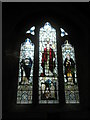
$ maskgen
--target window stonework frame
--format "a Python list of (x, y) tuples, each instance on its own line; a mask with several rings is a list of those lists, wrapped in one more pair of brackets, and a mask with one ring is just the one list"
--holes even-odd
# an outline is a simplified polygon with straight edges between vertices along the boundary
[[(39, 92), (38, 90), (39, 96), (39, 104), (58, 104), (59, 102), (59, 92), (58, 73), (58, 64), (59, 60), (57, 60), (57, 48), (56, 31), (51, 25), (49, 22), (46, 22), (44, 26), (40, 28), (39, 35), (39, 69), (38, 86)], [(21, 45), (20, 51), (19, 68), (18, 82), (17, 95), (17, 104), (32, 104), (33, 90), (33, 76), (34, 58), (34, 45), (28, 37)], [(72, 47), (72, 45), (68, 43), (68, 40), (64, 41), (67, 42), (60, 46), (62, 47), (61, 48), (63, 61), (63, 73), (64, 77), (65, 99), (65, 103), (79, 103), (79, 94), (77, 78), (77, 72), (76, 67), (75, 54), (74, 47)]]

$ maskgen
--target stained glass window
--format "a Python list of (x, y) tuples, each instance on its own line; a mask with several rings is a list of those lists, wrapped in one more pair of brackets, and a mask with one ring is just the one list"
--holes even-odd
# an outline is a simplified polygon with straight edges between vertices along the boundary
[(59, 102), (58, 89), (58, 79), (57, 64), (58, 66), (57, 61), (57, 51), (56, 34), (56, 30), (52, 27), (51, 26), (49, 22), (46, 22), (44, 26), (45, 27), (41, 27), (39, 33), (39, 101), (40, 105), (42, 103), (49, 104), (53, 103), (57, 103)]
[(60, 28), (61, 32), (61, 37), (65, 37), (64, 36), (69, 34), (66, 32), (65, 31), (63, 28)]
[(30, 33), (31, 35), (35, 35), (35, 31), (33, 30), (35, 30), (35, 26), (32, 27), (25, 33), (28, 34)]
[(63, 68), (64, 80), (65, 94), (65, 99), (66, 103), (79, 103), (79, 93), (78, 89), (77, 76), (76, 66), (75, 55), (74, 47), (72, 47), (72, 45), (68, 43), (68, 39), (65, 43), (65, 44), (62, 45), (62, 50), (63, 64)]
[(32, 95), (33, 79), (33, 74), (34, 58), (34, 45), (31, 41), (31, 40), (27, 38), (24, 43), (21, 44), (20, 54), (19, 65), (19, 72), (18, 81), (17, 96), (17, 104), (27, 104), (32, 103)]

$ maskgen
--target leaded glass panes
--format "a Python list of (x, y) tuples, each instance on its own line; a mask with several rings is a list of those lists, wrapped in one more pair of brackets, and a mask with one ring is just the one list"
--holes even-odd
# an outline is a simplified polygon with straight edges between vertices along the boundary
[(79, 103), (79, 93), (78, 89), (77, 76), (76, 66), (75, 55), (74, 47), (72, 47), (72, 45), (67, 42), (69, 41), (66, 41), (66, 43), (62, 45), (62, 52), (63, 64), (63, 68), (64, 80), (65, 94), (65, 99), (66, 103)]
[(50, 23), (46, 22), (44, 26), (45, 27), (41, 27), (39, 33), (39, 103), (46, 103), (44, 104), (49, 103), (47, 104), (52, 103), (57, 103), (59, 102), (58, 93), (58, 79), (57, 64), (58, 66), (57, 61), (57, 50), (56, 35), (56, 31), (55, 29), (51, 27)]
[(63, 28), (60, 28), (61, 33), (61, 37), (65, 37), (64, 36), (69, 34), (66, 32), (65, 31)]
[(32, 103), (32, 95), (33, 79), (33, 74), (34, 58), (34, 45), (31, 41), (31, 40), (27, 38), (24, 43), (21, 44), (20, 54), (19, 65), (19, 72), (18, 81), (17, 96), (17, 104), (27, 104)]

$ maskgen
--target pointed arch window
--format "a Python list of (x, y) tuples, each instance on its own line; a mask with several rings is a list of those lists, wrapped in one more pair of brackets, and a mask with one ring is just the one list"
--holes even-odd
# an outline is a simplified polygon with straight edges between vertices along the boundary
[(33, 90), (32, 92), (33, 86), (33, 74), (34, 58), (34, 45), (31, 41), (31, 40), (27, 38), (24, 43), (21, 44), (20, 54), (19, 65), (19, 72), (18, 81), (17, 96), (17, 104), (28, 104), (32, 103), (32, 94)]
[(45, 27), (41, 27), (39, 33), (39, 103), (43, 103), (47, 104), (52, 103), (57, 103), (59, 102), (58, 93), (58, 75), (57, 64), (58, 66), (57, 59), (57, 49), (56, 34), (56, 30), (51, 26), (49, 22), (46, 22), (44, 26)]
[[(55, 28), (53, 28), (49, 22), (46, 22), (44, 26), (40, 28), (39, 35), (39, 70), (38, 83), (39, 103), (42, 104), (55, 104), (59, 103), (59, 93), (58, 74), (58, 64), (59, 60), (57, 60), (57, 47), (56, 32)], [(17, 95), (17, 104), (30, 104), (32, 103), (33, 91), (33, 76), (34, 58), (34, 45), (28, 37), (21, 45), (20, 51), (19, 68), (18, 82)], [(74, 47), (66, 41), (65, 42), (61, 47), (62, 51), (63, 65), (64, 85), (65, 91), (65, 102), (68, 103), (79, 103), (79, 92), (78, 88), (77, 75), (76, 64)], [(33, 31), (34, 33), (35, 28), (36, 27), (32, 27), (32, 30), (31, 29), (26, 32), (32, 34), (32, 32)], [(65, 35), (64, 30), (63, 35), (63, 36), (61, 35), (62, 38)], [(66, 35), (68, 35), (67, 33)]]
[(68, 103), (79, 103), (79, 93), (78, 89), (77, 76), (76, 65), (75, 54), (74, 47), (72, 47), (72, 45), (68, 43), (68, 39), (65, 43), (65, 44), (62, 45), (62, 51), (63, 65), (63, 70), (64, 80), (65, 94), (65, 102)]

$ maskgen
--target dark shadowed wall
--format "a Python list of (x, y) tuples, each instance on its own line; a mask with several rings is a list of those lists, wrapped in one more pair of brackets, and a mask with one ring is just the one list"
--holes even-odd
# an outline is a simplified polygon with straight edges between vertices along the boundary
[[(88, 116), (88, 6), (89, 8), (88, 3), (3, 3), (2, 22), (3, 37), (2, 42), (3, 53), (2, 51), (3, 59), (2, 57), (3, 63), (2, 67), (3, 75), (2, 83), (3, 89), (2, 97), (3, 101), (3, 115), (3, 119), (14, 119), (20, 118), (18, 119), (26, 118), (24, 119), (33, 118), (37, 118), (48, 119), (55, 118), (60, 119), (67, 118), (65, 119), (71, 118), (75, 119), (80, 118), (87, 118)], [(57, 34), (57, 42), (58, 58), (58, 62), (59, 84), (59, 88), (60, 104), (58, 105), (39, 105), (38, 102), (38, 80), (39, 64), (38, 66), (39, 59), (39, 30), (47, 21), (51, 23), (52, 27), (56, 28)], [(20, 46), (22, 42), (24, 42), (27, 37), (29, 37), (35, 45), (34, 76), (34, 81), (33, 79), (34, 84), (33, 95), (33, 104), (31, 105), (16, 105), (17, 86), (18, 80), (19, 56)], [(64, 93), (63, 73), (62, 64), (61, 45), (63, 44), (66, 39), (68, 39), (70, 43), (74, 46), (75, 50), (76, 59), (77, 71), (78, 80), (80, 95), (80, 104), (78, 105), (65, 105), (64, 100), (65, 102)], [(36, 26), (36, 31), (35, 29), (36, 35), (34, 36), (30, 35), (26, 35), (26, 31), (32, 26)], [(69, 35), (62, 38), (61, 39), (60, 32), (60, 27), (61, 27), (67, 31)]]

